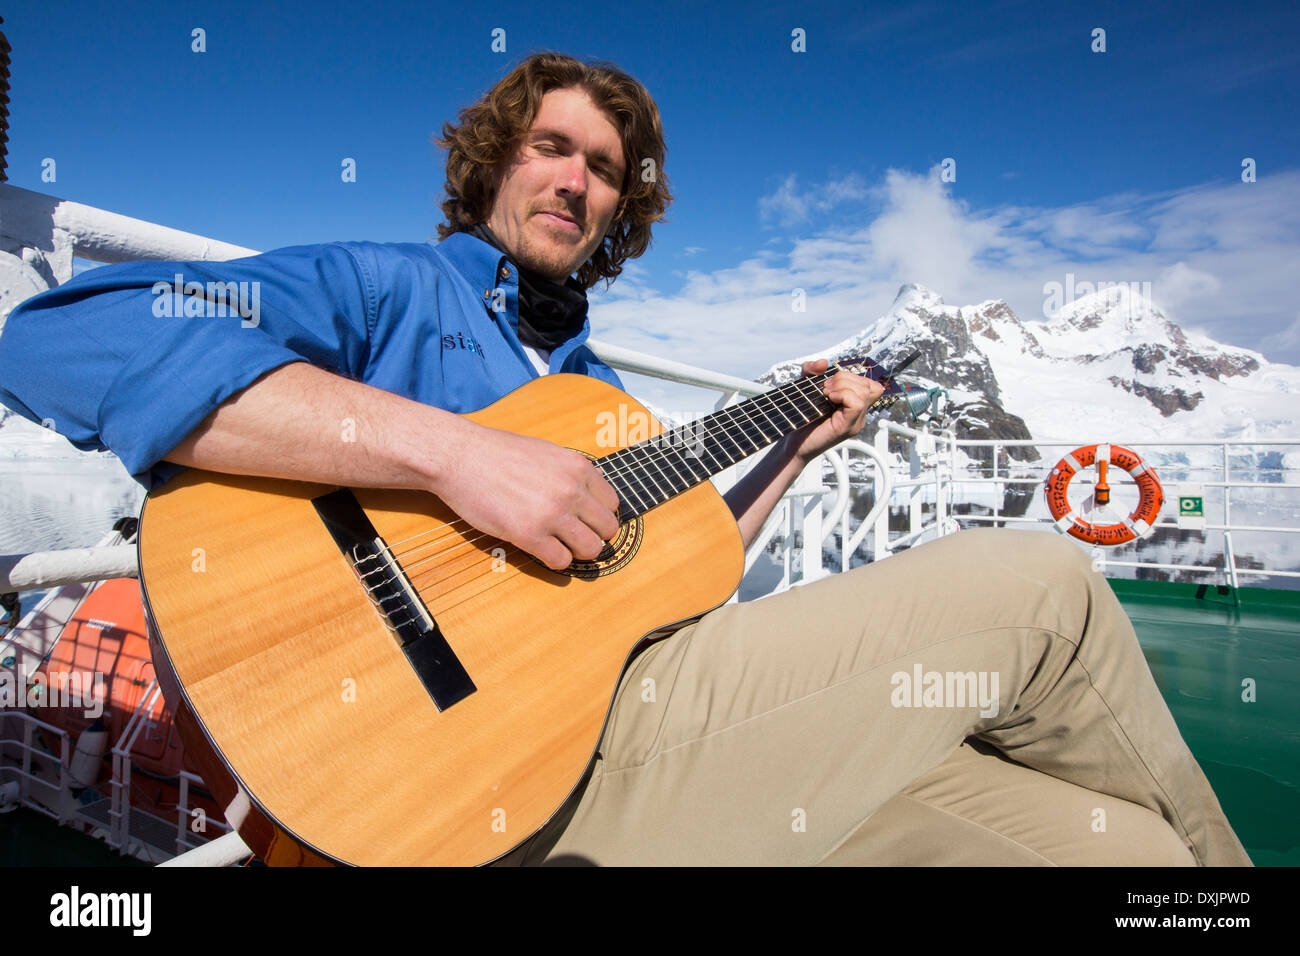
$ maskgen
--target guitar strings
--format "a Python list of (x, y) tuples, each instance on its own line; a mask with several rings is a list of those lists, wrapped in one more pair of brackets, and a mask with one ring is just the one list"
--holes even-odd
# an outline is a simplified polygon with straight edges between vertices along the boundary
[[(635, 467), (635, 463), (630, 461), (625, 465), (621, 466), (616, 462), (611, 463), (614, 467), (608, 470), (603, 467), (599, 469), (605, 477), (609, 477), (622, 478), (629, 477), (632, 473)], [(743, 410), (749, 421), (739, 423), (743, 426), (753, 425), (757, 427), (758, 423), (749, 412), (743, 403), (742, 405), (734, 406), (719, 411), (716, 415), (725, 412), (733, 413), (737, 409)], [(394, 543), (391, 547), (396, 547), (401, 544), (431, 532), (425, 531)], [(776, 407), (775, 400), (768, 398), (780, 389), (778, 389), (755, 397), (761, 399), (766, 399), (772, 403), (773, 407)], [(612, 458), (616, 455), (629, 450), (634, 449), (639, 446), (629, 446), (626, 448), (617, 450), (607, 457)], [(708, 432), (708, 437), (712, 437), (717, 438), (718, 436), (728, 434), (724, 431), (714, 431)], [(662, 439), (665, 435), (669, 435), (676, 429), (671, 429), (663, 432), (659, 435), (654, 439)], [(459, 521), (450, 522), (447, 526), (452, 526), (463, 522), (463, 518)], [(737, 443), (733, 441), (732, 444), (736, 446), (738, 450), (744, 452), (744, 449)], [(802, 383), (812, 382), (812, 379), (805, 379), (800, 382)], [(821, 392), (817, 392), (817, 394), (825, 396)], [(754, 453), (747, 451), (746, 455)]]
[[(427, 564), (432, 561), (442, 558), (461, 550), (487, 538), (494, 538), (494, 536), (484, 533), (463, 541), (459, 544), (427, 556), (419, 561), (407, 566), (406, 570), (412, 570)], [(426, 543), (415, 548), (409, 549), (400, 556), (393, 552), (391, 545), (387, 550), (395, 557), (403, 557), (426, 549), (455, 536), (454, 534), (448, 534), (435, 539), (431, 542)], [(465, 523), (462, 519), (457, 521), (443, 524), (437, 527), (409, 537), (402, 541), (409, 541), (419, 537), (425, 536), (436, 531), (451, 528), (455, 525)], [(525, 552), (516, 546), (511, 546), (501, 555), (494, 556), (498, 559), (506, 555), (511, 555), (517, 553), (524, 553), (528, 559), (537, 563), (535, 558)], [(880, 399), (869, 408), (873, 409), (893, 403)], [(365, 572), (357, 572), (364, 577), (368, 577), (380, 569), (376, 567), (375, 571)], [(760, 429), (759, 434), (766, 439), (767, 437)], [(494, 539), (503, 544), (507, 543), (498, 538)], [(367, 590), (372, 590), (381, 585), (377, 585)], [(751, 424), (757, 424), (751, 418)], [(426, 569), (425, 573), (432, 569)], [(822, 395), (819, 391), (817, 394)]]
[[(455, 536), (455, 534), (447, 534), (413, 548), (408, 549), (399, 555), (394, 549), (403, 543), (407, 543), (418, 538), (423, 537), (441, 530), (449, 530), (454, 529), (456, 525), (467, 524), (463, 519), (458, 519), (418, 533), (401, 540), (387, 547), (389, 554), (395, 558), (405, 558), (411, 555), (435, 546), (439, 543)], [(426, 556), (419, 561), (412, 564), (407, 567), (408, 571), (415, 569), (431, 561), (473, 544), (486, 538), (495, 537), (485, 533), (464, 541), (459, 544), (447, 549)], [(751, 426), (758, 432), (758, 435), (764, 439), (764, 443), (770, 442), (771, 440), (762, 429), (761, 424), (749, 414), (749, 409), (744, 409), (745, 414), (748, 418), (748, 421), (737, 421), (744, 428)], [(619, 477), (625, 477), (631, 467), (623, 469), (613, 469), (609, 474)], [(755, 451), (762, 447), (755, 441), (748, 432), (742, 432), (751, 442), (755, 444)], [(661, 470), (660, 474), (671, 488), (673, 483), (666, 473)], [(816, 384), (812, 379), (804, 379), (799, 381), (798, 387), (801, 388), (804, 383)], [(739, 451), (741, 451), (746, 457), (754, 451), (747, 452), (737, 443), (733, 441)], [(773, 392), (765, 393), (757, 398), (766, 398), (779, 390), (773, 390)], [(687, 471), (694, 479), (699, 477), (688, 466)], [(824, 398), (824, 394), (818, 390), (814, 393)], [(807, 395), (802, 396), (811, 404), (811, 398)], [(794, 425), (789, 421), (788, 417), (783, 414), (789, 424)], [(676, 479), (680, 480), (681, 476), (679, 472)], [(775, 401), (769, 399), (775, 408)], [(819, 415), (825, 414), (825, 411), (820, 411)], [(794, 427), (802, 427), (802, 425), (795, 425)], [(653, 482), (653, 476), (649, 476)], [(807, 424), (810, 422), (805, 422), (801, 424)], [(743, 409), (743, 405), (738, 407)], [(659, 484), (655, 482), (656, 487)], [(601, 469), (602, 473), (605, 469)]]
[[(430, 613), (441, 615), (492, 588), (511, 580), (525, 569), (520, 565), (510, 565), (507, 559), (514, 555), (521, 555), (524, 562), (536, 564), (546, 568), (539, 560), (519, 547), (510, 545), (499, 554), (485, 553), (480, 549), (464, 565), (439, 581), (445, 584), (462, 575), (470, 574), (471, 578), (463, 583), (442, 590), (430, 603)], [(481, 579), (483, 564), (506, 559), (506, 573), (492, 572), (500, 575), (499, 579), (480, 588), (473, 594), (451, 604), (444, 603), (446, 598), (473, 585)], [(406, 568), (409, 573), (415, 568), (439, 557), (443, 557), (489, 535), (481, 535), (438, 553)], [(438, 571), (440, 567), (431, 567), (410, 575), (411, 585), (420, 591), (415, 579)], [(375, 572), (362, 573), (357, 571), (363, 578)], [(884, 403), (873, 403), (872, 408)]]
[[(427, 549), (456, 536), (456, 525), (469, 525), (464, 519), (458, 519), (450, 522), (446, 522), (406, 538), (387, 546), (382, 550), (388, 552), (393, 558), (402, 558)], [(740, 405), (721, 410), (718, 414), (725, 412), (733, 418), (732, 425), (740, 425), (742, 435), (755, 445), (755, 449), (747, 453), (740, 444), (733, 439), (732, 444), (746, 457), (761, 448), (748, 430), (751, 426), (764, 440), (765, 444), (772, 441), (762, 429), (762, 425), (750, 412), (747, 402)], [(812, 377), (801, 379), (791, 383), (795, 387), (790, 390), (799, 394), (817, 410), (819, 416), (826, 416), (827, 409), (817, 409), (817, 405), (813, 401), (813, 396), (822, 401), (826, 401), (826, 397), (823, 391), (816, 387), (819, 383), (817, 378), (823, 383), (841, 369), (837, 366), (822, 373), (817, 377)], [(471, 538), (464, 540), (459, 544), (427, 556), (405, 568), (406, 571), (411, 571), (439, 558), (444, 557), (457, 551), (470, 546), (487, 538), (495, 538), (498, 542), (502, 539), (483, 533)], [(815, 419), (797, 425), (789, 420), (789, 416), (785, 414), (776, 403), (774, 396), (781, 392), (781, 389), (776, 389), (755, 397), (756, 402), (766, 401), (791, 425), (796, 429), (810, 423)], [(452, 532), (413, 548), (408, 549), (400, 555), (394, 549), (400, 545), (444, 530)], [(612, 468), (607, 474), (616, 477), (627, 477), (634, 472), (634, 462), (629, 462), (626, 466)], [(867, 408), (869, 411), (893, 402), (886, 402), (883, 396)], [(358, 574), (364, 579), (375, 572), (360, 572), (359, 567), (360, 562), (354, 562), (354, 567), (358, 567)], [(521, 552), (522, 549), (512, 545), (504, 554), (508, 555)], [(724, 428), (720, 431), (710, 431), (706, 433), (715, 438), (720, 434), (730, 434)], [(734, 417), (735, 410), (742, 410), (747, 420), (738, 419)], [(660, 469), (660, 475), (672, 486), (672, 482), (667, 473)], [(813, 386), (812, 395), (806, 394), (803, 389), (807, 386)], [(700, 478), (687, 466), (687, 472), (693, 478)], [(792, 408), (797, 412), (799, 411), (791, 398), (790, 403)], [(644, 475), (648, 477), (658, 487), (658, 482), (654, 480), (653, 475)], [(671, 434), (671, 430), (656, 437), (662, 439), (663, 434)], [(528, 560), (537, 561), (530, 554)], [(657, 465), (653, 459), (649, 459), (650, 463)], [(676, 476), (679, 481), (682, 475), (678, 473)], [(602, 474), (605, 474), (605, 470), (601, 468)], [(639, 446), (628, 446), (633, 449)], [(770, 417), (767, 424), (771, 424)], [(496, 556), (498, 560), (502, 556)], [(718, 458), (714, 457), (715, 463)], [(722, 447), (720, 441), (718, 446)], [(757, 403), (754, 408), (758, 408)], [(643, 482), (643, 487), (647, 487)], [(621, 449), (625, 451), (629, 449)]]
[[(597, 467), (606, 478), (627, 478), (632, 476), (636, 470), (637, 463), (629, 459), (627, 463), (621, 466), (618, 462), (612, 462), (613, 467)], [(734, 417), (734, 410), (738, 409), (743, 411), (748, 420), (733, 420), (732, 424), (738, 424), (745, 429), (752, 425), (764, 439), (768, 440), (761, 428), (761, 424), (750, 414), (750, 410), (743, 404), (724, 409), (714, 415), (726, 412)], [(444, 523), (395, 542), (388, 546), (388, 550), (396, 556), (392, 550), (403, 544), (445, 528), (453, 528), (458, 525), (468, 523), (463, 519), (458, 519), (453, 521)], [(766, 399), (779, 413), (780, 409), (771, 396), (781, 390), (777, 389), (756, 397), (758, 399)], [(724, 426), (722, 430), (706, 430), (706, 436), (717, 439), (724, 435), (729, 435)], [(730, 442), (746, 457), (762, 447), (755, 443), (755, 450), (746, 452), (739, 443), (734, 441)], [(806, 378), (798, 381), (798, 389), (808, 384), (816, 384), (814, 379)], [(634, 449), (639, 446), (628, 446), (628, 448), (622, 449), (606, 457), (611, 458), (622, 452)], [(675, 429), (671, 429), (654, 437), (658, 440), (662, 440), (665, 435), (671, 435)], [(748, 431), (742, 431), (742, 435), (747, 438), (753, 443), (753, 439)], [(824, 398), (824, 393), (819, 390), (815, 390), (814, 395)], [(821, 375), (828, 379), (832, 373), (831, 369)], [(661, 470), (660, 474), (668, 481), (668, 476)], [(805, 399), (811, 402), (811, 396), (803, 395)], [(410, 550), (404, 554), (414, 553), (418, 548)], [(651, 458), (649, 463), (658, 465)], [(717, 458), (710, 453), (711, 457), (717, 462)], [(650, 477), (653, 482), (653, 476), (643, 475), (642, 477)], [(818, 414), (826, 414), (823, 410)], [(721, 440), (717, 443), (722, 446)], [(781, 417), (786, 417), (783, 412)], [(796, 428), (803, 425), (795, 425)], [(709, 452), (706, 446), (705, 451)], [(635, 493), (635, 488), (631, 489)], [(693, 477), (696, 477), (691, 471)]]

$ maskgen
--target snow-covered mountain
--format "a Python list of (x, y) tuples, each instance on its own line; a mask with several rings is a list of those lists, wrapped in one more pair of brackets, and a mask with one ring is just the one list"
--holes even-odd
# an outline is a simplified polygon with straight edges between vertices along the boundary
[(1131, 286), (1117, 284), (1064, 304), (1048, 322), (1022, 321), (1002, 299), (962, 307), (946, 305), (936, 292), (910, 283), (900, 290), (889, 312), (854, 336), (813, 354), (774, 365), (761, 380), (779, 383), (796, 376), (802, 361), (867, 353), (888, 364), (917, 349), (923, 354), (901, 377), (916, 385), (945, 387), (951, 395), (958, 436), (1130, 442), (1183, 439), (1300, 437), (1300, 368), (1270, 362), (1260, 353), (1220, 344), (1205, 336), (1186, 332)]

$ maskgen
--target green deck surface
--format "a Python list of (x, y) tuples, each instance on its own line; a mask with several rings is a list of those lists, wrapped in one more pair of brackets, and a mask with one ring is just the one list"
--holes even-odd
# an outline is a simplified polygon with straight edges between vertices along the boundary
[[(1242, 587), (1235, 596), (1193, 584), (1114, 580), (1110, 583), (1132, 621), (1156, 681), (1186, 741), (1210, 781), (1230, 822), (1256, 865), (1300, 865), (1300, 592)], [(1248, 682), (1253, 683), (1253, 701), (1247, 699)]]

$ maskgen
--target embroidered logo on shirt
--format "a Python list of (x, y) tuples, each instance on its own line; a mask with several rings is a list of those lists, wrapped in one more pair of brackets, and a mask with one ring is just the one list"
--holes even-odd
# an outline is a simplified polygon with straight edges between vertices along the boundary
[(458, 332), (454, 334), (444, 334), (441, 339), (444, 351), (450, 350), (463, 349), (477, 354), (486, 360), (485, 354), (480, 344), (471, 337), (467, 338), (462, 333)]

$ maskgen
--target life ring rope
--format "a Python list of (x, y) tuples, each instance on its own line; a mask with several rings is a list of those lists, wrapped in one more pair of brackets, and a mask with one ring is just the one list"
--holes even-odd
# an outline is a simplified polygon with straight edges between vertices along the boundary
[[(1157, 521), (1165, 497), (1156, 472), (1134, 452), (1122, 446), (1102, 443), (1078, 448), (1064, 456), (1051, 471), (1044, 484), (1044, 492), (1050, 512), (1058, 529), (1088, 543), (1116, 546), (1150, 535)], [(1109, 501), (1109, 487), (1105, 480), (1107, 466), (1112, 465), (1121, 468), (1132, 476), (1139, 489), (1139, 503), (1132, 513), (1117, 523), (1099, 524), (1088, 521), (1069, 503), (1068, 488), (1073, 477), (1093, 465), (1098, 465), (1100, 477), (1094, 497), (1101, 505)]]

